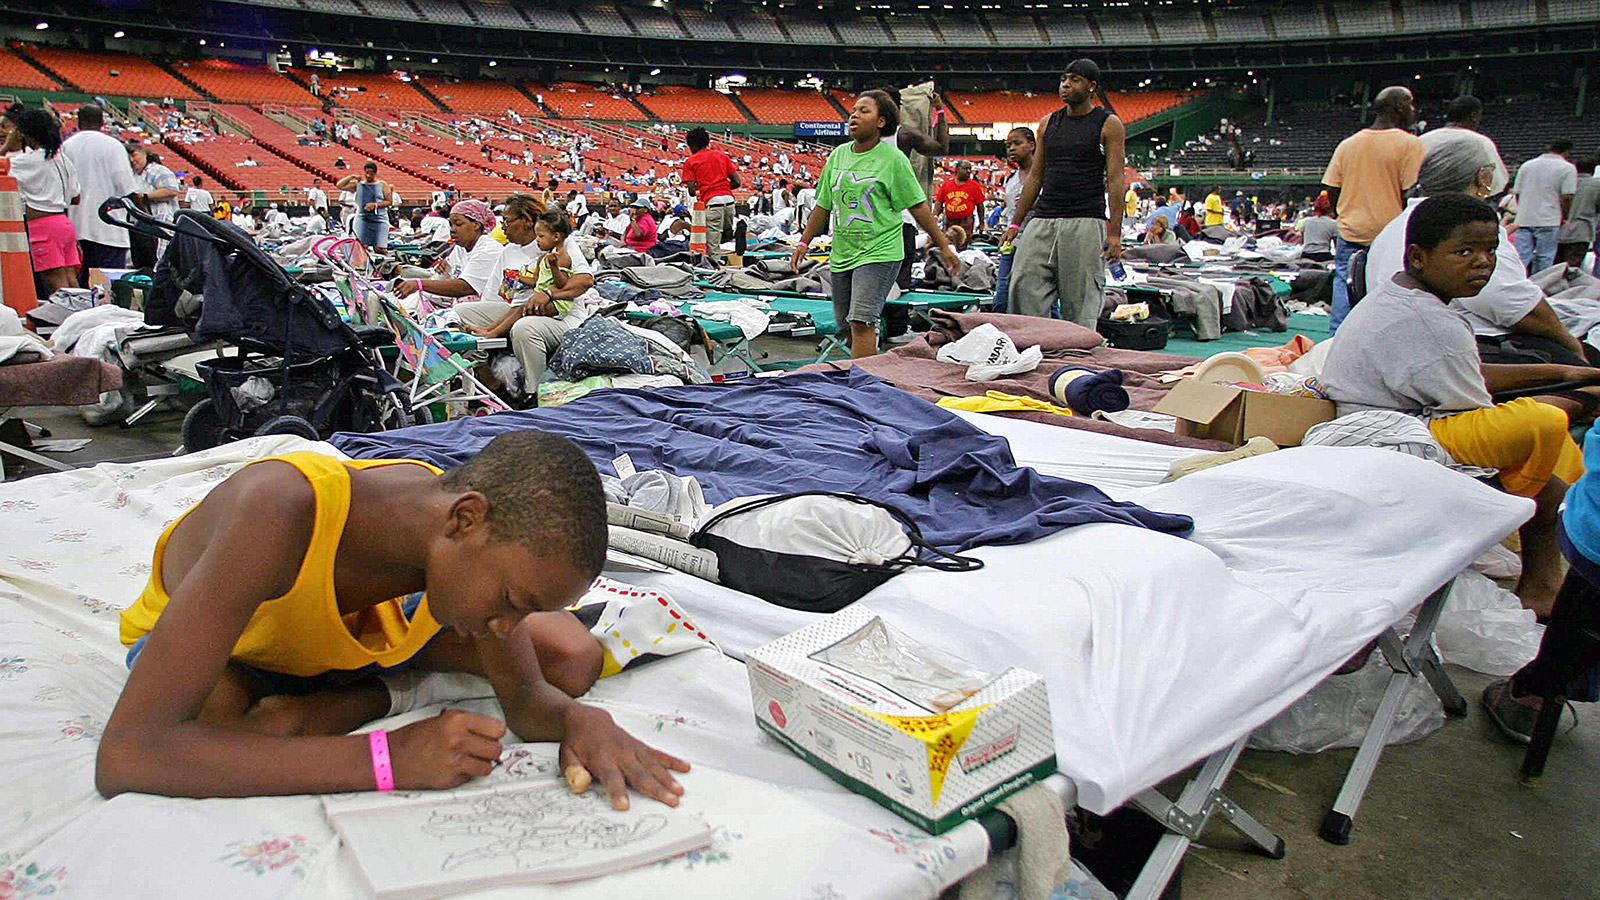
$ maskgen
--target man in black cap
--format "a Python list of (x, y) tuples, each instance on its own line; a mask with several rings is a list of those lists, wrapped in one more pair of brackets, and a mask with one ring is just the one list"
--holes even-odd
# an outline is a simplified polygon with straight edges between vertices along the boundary
[[(1125, 127), (1108, 109), (1091, 105), (1101, 75), (1098, 66), (1089, 59), (1072, 61), (1061, 78), (1058, 93), (1065, 106), (1039, 122), (1039, 140), (1025, 183), (1002, 245), (1015, 237), (1016, 247), (1009, 290), (1012, 310), (1023, 315), (1049, 316), (1052, 304), (1059, 299), (1061, 318), (1094, 328), (1101, 310), (1106, 277), (1104, 260), (1120, 260), (1124, 171)], [(1031, 212), (1026, 231), (1021, 225)]]

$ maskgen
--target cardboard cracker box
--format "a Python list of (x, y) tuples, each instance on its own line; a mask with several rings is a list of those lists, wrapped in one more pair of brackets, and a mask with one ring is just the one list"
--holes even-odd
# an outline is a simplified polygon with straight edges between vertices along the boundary
[[(1017, 667), (960, 691), (942, 691), (934, 701), (902, 693), (893, 675), (861, 665), (841, 666), (838, 650), (900, 642), (912, 652), (954, 661), (936, 648), (925, 648), (908, 641), (858, 604), (748, 653), (746, 660), (757, 722), (762, 729), (841, 784), (872, 799), (935, 835), (986, 811), (1007, 796), (1056, 771), (1052, 726), (1044, 679)], [(949, 671), (933, 662), (920, 671)]]
[(1158, 402), (1153, 411), (1174, 416), (1178, 419), (1176, 433), (1240, 444), (1255, 436), (1264, 436), (1280, 446), (1298, 445), (1310, 427), (1335, 418), (1335, 405), (1328, 400), (1247, 390), (1229, 385), (1203, 383), (1188, 378), (1176, 383), (1168, 394)]

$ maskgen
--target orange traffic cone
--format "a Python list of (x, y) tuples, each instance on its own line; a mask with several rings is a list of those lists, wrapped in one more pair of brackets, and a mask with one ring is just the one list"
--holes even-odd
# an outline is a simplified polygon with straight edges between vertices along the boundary
[(0, 157), (0, 300), (23, 316), (38, 305), (34, 283), (28, 239), (23, 214), (23, 205), (15, 179), (9, 176), (9, 161)]
[(690, 249), (691, 253), (703, 255), (707, 253), (706, 207), (704, 201), (697, 198), (694, 202), (691, 216), (690, 235)]

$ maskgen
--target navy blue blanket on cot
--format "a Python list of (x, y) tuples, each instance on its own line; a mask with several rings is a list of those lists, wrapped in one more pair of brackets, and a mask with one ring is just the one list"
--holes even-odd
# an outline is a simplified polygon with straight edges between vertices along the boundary
[(538, 428), (576, 441), (602, 472), (613, 472), (612, 460), (626, 452), (638, 470), (657, 469), (698, 479), (711, 505), (744, 496), (824, 489), (859, 494), (899, 508), (918, 524), (929, 543), (954, 552), (980, 545), (1024, 543), (1071, 525), (1107, 521), (1186, 535), (1194, 526), (1190, 517), (1151, 511), (1131, 503), (1113, 501), (1095, 487), (1017, 467), (1005, 439), (985, 433), (949, 412), (856, 369), (736, 382), (647, 390), (615, 389), (597, 391), (565, 405), (370, 434), (339, 433), (330, 442), (354, 458), (418, 458), (447, 469), (462, 464), (499, 432)]

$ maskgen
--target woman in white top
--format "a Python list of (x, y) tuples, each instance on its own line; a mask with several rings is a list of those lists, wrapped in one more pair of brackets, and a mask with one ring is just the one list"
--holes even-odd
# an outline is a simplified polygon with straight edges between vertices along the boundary
[(490, 235), (496, 224), (496, 217), (485, 202), (477, 200), (463, 200), (452, 207), (449, 218), (451, 239), (454, 245), (444, 261), (446, 273), (439, 277), (428, 279), (408, 279), (396, 283), (395, 293), (402, 298), (420, 295), (419, 300), (412, 302), (433, 307), (449, 307), (458, 302), (495, 297), (501, 273), (499, 264), (503, 246)]
[(0, 115), (0, 152), (10, 158), (10, 174), (18, 181), (18, 190), (23, 202), (32, 266), (52, 294), (60, 288), (78, 286), (77, 271), (81, 258), (74, 228), (66, 212), (77, 200), (81, 189), (71, 159), (60, 152), (61, 140), (59, 120), (51, 113), (41, 108), (29, 108), (17, 103)]

